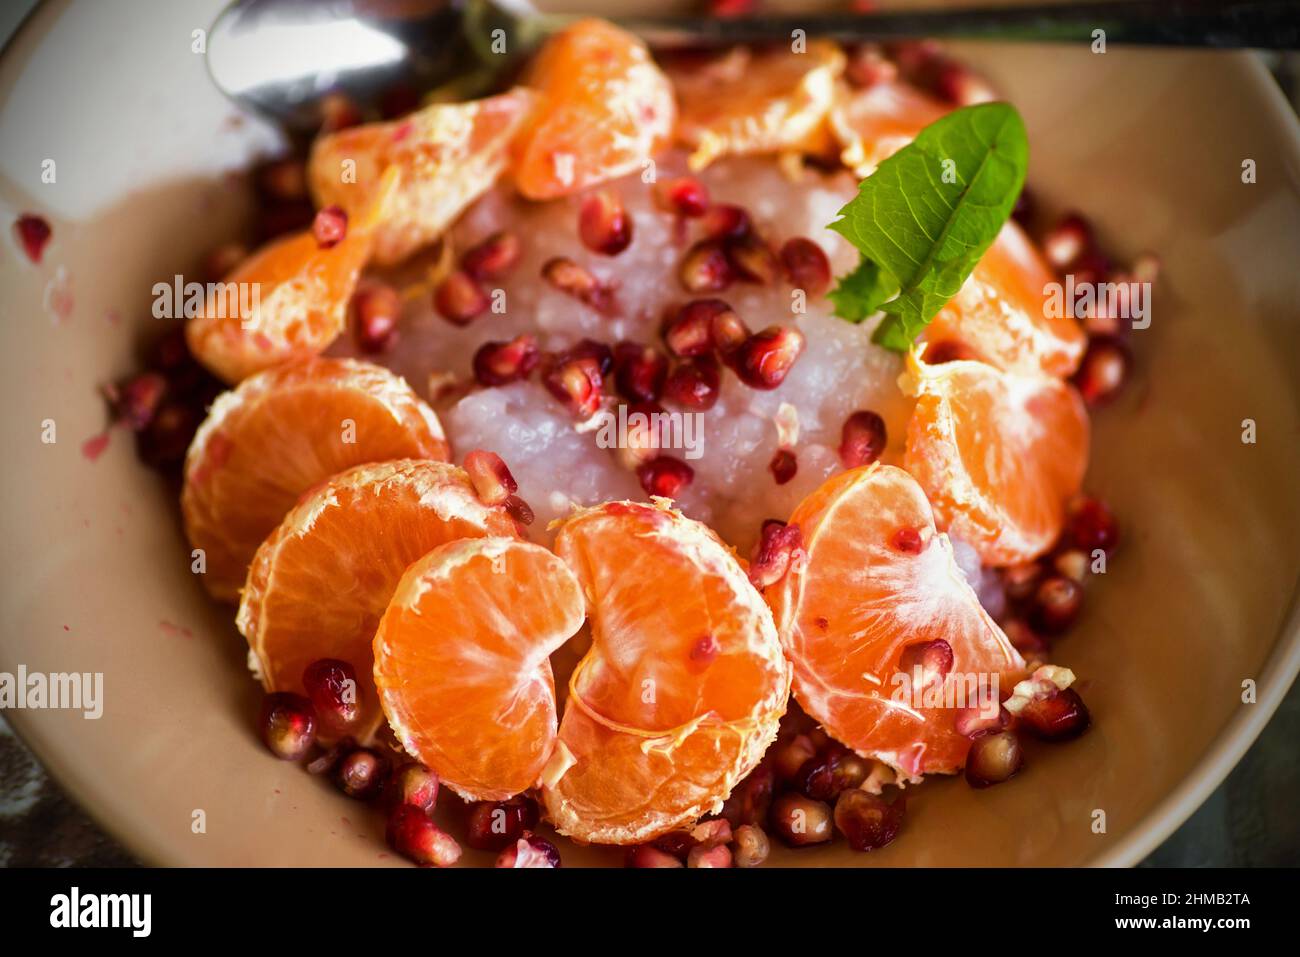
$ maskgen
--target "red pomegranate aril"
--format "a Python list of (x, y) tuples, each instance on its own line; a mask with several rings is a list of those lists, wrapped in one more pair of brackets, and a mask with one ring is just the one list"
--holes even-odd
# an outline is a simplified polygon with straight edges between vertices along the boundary
[(668, 360), (654, 347), (625, 342), (616, 347), (614, 357), (616, 389), (631, 402), (644, 403), (656, 402), (659, 398), (668, 372)]
[(383, 790), (390, 766), (389, 760), (379, 752), (366, 748), (358, 748), (343, 756), (333, 769), (332, 778), (339, 790), (349, 797), (359, 800), (368, 800), (378, 795)]
[(1067, 740), (1078, 736), (1088, 729), (1091, 722), (1089, 711), (1079, 695), (1073, 688), (1067, 688), (1045, 696), (1034, 696), (1017, 715), (1021, 726), (1040, 739), (1051, 741)]
[(1108, 506), (1099, 499), (1084, 496), (1071, 503), (1068, 511), (1065, 534), (1069, 542), (1091, 556), (1094, 551), (1101, 549), (1108, 557), (1118, 545), (1120, 536), (1118, 524)]
[(706, 186), (698, 179), (688, 176), (683, 176), (661, 183), (656, 191), (656, 198), (662, 208), (688, 218), (697, 218), (705, 215), (710, 203), (709, 193)]
[(270, 751), (280, 759), (295, 761), (304, 757), (315, 740), (316, 718), (310, 701), (303, 696), (286, 692), (273, 692), (263, 698), (260, 723), (262, 739)]
[(1061, 575), (1054, 575), (1042, 580), (1035, 593), (1029, 622), (1037, 632), (1050, 635), (1062, 634), (1073, 624), (1081, 609), (1083, 597), (1083, 587), (1079, 582)]
[(781, 247), (780, 258), (786, 276), (793, 287), (804, 290), (809, 296), (820, 296), (829, 288), (833, 277), (828, 257), (819, 245), (811, 240), (803, 237), (797, 237), (787, 240)]
[(730, 849), (724, 844), (709, 846), (699, 845), (691, 849), (687, 858), (687, 868), (728, 868), (732, 866), (732, 855)]
[(138, 433), (148, 427), (153, 420), (168, 389), (167, 379), (158, 372), (144, 372), (133, 377), (114, 389), (112, 400), (114, 417)]
[(900, 795), (891, 803), (866, 791), (854, 789), (841, 792), (836, 802), (834, 812), (834, 822), (836, 827), (855, 851), (866, 852), (885, 847), (895, 839), (901, 829), (906, 809), (906, 799)]
[(1001, 731), (1007, 726), (1009, 717), (1007, 712), (999, 705), (995, 710), (986, 706), (972, 705), (957, 710), (954, 720), (954, 727), (958, 734), (972, 738), (983, 733)]
[(780, 386), (803, 351), (805, 344), (804, 336), (796, 328), (785, 326), (772, 326), (753, 335), (728, 358), (729, 363), (741, 381), (752, 388), (763, 390), (771, 390)]
[(530, 526), (536, 518), (534, 512), (525, 500), (517, 495), (512, 495), (504, 502), (506, 510), (519, 525)]
[(860, 786), (867, 778), (870, 772), (869, 764), (859, 756), (837, 744), (833, 744), (817, 753), (804, 764), (795, 779), (795, 788), (809, 798), (822, 801), (834, 801), (842, 791)]
[(399, 804), (390, 812), (387, 824), (387, 842), (393, 850), (419, 865), (445, 867), (454, 864), (461, 857), (461, 849), (452, 837), (438, 828), (422, 809), (411, 805)]
[(614, 368), (614, 356), (613, 351), (607, 344), (588, 338), (584, 338), (575, 343), (566, 353), (567, 357), (572, 358), (591, 359), (595, 361), (603, 380), (609, 377)]
[(347, 233), (348, 221), (347, 213), (340, 207), (336, 205), (331, 205), (323, 208), (317, 212), (313, 221), (312, 232), (319, 248), (325, 249), (332, 248), (345, 238)]
[(518, 261), (521, 254), (521, 244), (516, 234), (508, 232), (498, 232), (491, 235), (468, 250), (461, 256), (461, 268), (472, 277), (479, 280), (488, 280), (503, 277)]
[(579, 214), (579, 235), (584, 245), (594, 252), (611, 256), (619, 254), (629, 246), (632, 240), (633, 228), (632, 220), (620, 198), (612, 192), (601, 190), (586, 197), (582, 202)]
[(732, 839), (732, 831), (730, 823), (724, 818), (719, 817), (702, 821), (695, 825), (690, 832), (691, 837), (697, 846), (710, 847), (729, 843)]
[(1014, 648), (1026, 657), (1042, 655), (1048, 651), (1047, 642), (1031, 628), (1027, 622), (1019, 618), (1010, 618), (1000, 623), (1004, 632)]
[(734, 837), (733, 867), (750, 868), (759, 866), (766, 861), (770, 853), (770, 842), (765, 832), (758, 826), (746, 824), (736, 830)]
[(765, 520), (761, 528), (759, 540), (755, 547), (748, 571), (749, 580), (761, 590), (780, 581), (786, 574), (793, 563), (802, 559), (804, 552), (801, 530), (798, 525), (791, 525), (775, 519)]
[(1081, 584), (1088, 574), (1089, 556), (1079, 549), (1069, 548), (1060, 551), (1053, 556), (1052, 565), (1059, 574)]
[(864, 410), (853, 412), (846, 420), (842, 428), (839, 455), (842, 464), (847, 469), (868, 465), (877, 461), (887, 445), (886, 425), (882, 417), (875, 412)]
[(710, 336), (714, 347), (723, 357), (729, 357), (749, 339), (752, 334), (745, 322), (732, 309), (728, 308), (712, 315), (710, 323)]
[(483, 801), (474, 804), (469, 815), (466, 834), (466, 842), (470, 847), (481, 850), (502, 851), (511, 846), (537, 826), (540, 814), (537, 803), (530, 798), (521, 795), (504, 801), (493, 802)]
[(22, 214), (15, 222), (13, 227), (15, 238), (31, 262), (38, 265), (42, 262), (44, 250), (52, 235), (52, 230), (47, 220), (42, 217), (31, 214)]
[(395, 805), (407, 805), (419, 808), (426, 813), (432, 813), (436, 805), (440, 786), (439, 779), (434, 772), (418, 763), (406, 763), (396, 771), (389, 780), (385, 790), (386, 797)]
[(651, 842), (651, 846), (684, 862), (688, 853), (697, 843), (689, 830), (674, 830), (659, 836)]
[(308, 191), (305, 164), (301, 160), (290, 157), (267, 162), (256, 170), (254, 176), (258, 190), (267, 198), (282, 201), (306, 200)]
[(924, 551), (925, 543), (918, 529), (911, 527), (901, 527), (895, 531), (891, 539), (891, 546), (896, 550), (902, 553), (916, 555)]
[(353, 339), (362, 351), (370, 354), (381, 353), (389, 349), (395, 342), (402, 309), (401, 297), (395, 288), (385, 283), (370, 282), (358, 289), (351, 302)]
[(439, 283), (434, 292), (434, 305), (441, 316), (454, 325), (465, 326), (488, 309), (490, 305), (489, 297), (474, 278), (463, 270), (454, 270)]
[(769, 463), (769, 468), (777, 485), (783, 485), (792, 480), (797, 473), (798, 461), (794, 452), (788, 449), (777, 449)]
[(934, 91), (939, 97), (959, 106), (970, 106), (995, 100), (996, 94), (990, 85), (980, 77), (961, 64), (946, 59), (939, 65), (934, 78)]
[(1000, 570), (1007, 598), (1014, 602), (1024, 602), (1031, 599), (1043, 577), (1044, 571), (1042, 564), (1035, 561), (1009, 566)]
[(475, 352), (472, 363), (476, 380), (484, 386), (493, 387), (501, 386), (526, 378), (540, 362), (541, 352), (533, 335), (524, 334), (509, 341), (490, 341), (485, 343)]
[(764, 761), (736, 786), (724, 803), (722, 814), (737, 832), (744, 825), (758, 825), (766, 822), (775, 787), (775, 773), (770, 762)]
[(665, 401), (692, 411), (706, 411), (714, 406), (720, 394), (721, 381), (719, 365), (711, 356), (702, 356), (681, 362), (672, 370), (665, 381), (662, 396)]
[(726, 289), (735, 278), (731, 262), (722, 244), (714, 240), (706, 240), (696, 244), (687, 250), (679, 265), (678, 276), (683, 288), (692, 293), (716, 292)]
[(724, 245), (725, 253), (735, 275), (743, 281), (765, 285), (773, 283), (781, 273), (781, 264), (776, 255), (766, 241), (754, 233), (748, 233), (742, 236), (727, 240)]
[(141, 460), (155, 468), (166, 470), (179, 465), (182, 461), (201, 420), (199, 410), (187, 403), (165, 400), (160, 405), (146, 428), (137, 433), (137, 450)]
[(350, 753), (358, 747), (357, 741), (349, 736), (344, 736), (322, 750), (305, 765), (305, 770), (312, 775), (319, 775), (331, 773), (343, 757)]
[(776, 778), (785, 782), (794, 782), (808, 761), (816, 756), (817, 748), (812, 739), (806, 734), (796, 734), (780, 742), (773, 747), (771, 757), (773, 771)]
[(972, 742), (966, 759), (965, 776), (967, 781), (973, 788), (982, 789), (1008, 780), (1022, 768), (1024, 762), (1023, 751), (1017, 736), (1010, 730), (980, 734)]
[(652, 845), (647, 844), (631, 847), (627, 853), (626, 866), (630, 868), (682, 868), (686, 865), (681, 859)]
[(596, 310), (610, 315), (616, 309), (614, 296), (612, 288), (599, 280), (593, 273), (567, 257), (556, 257), (546, 262), (542, 269), (542, 276), (550, 285)]
[(358, 125), (364, 120), (361, 111), (352, 99), (339, 91), (332, 91), (321, 98), (319, 105), (319, 113), (321, 120), (321, 133), (330, 133)]
[(465, 458), (464, 467), (481, 502), (489, 506), (503, 505), (518, 489), (517, 482), (500, 456), (493, 452), (479, 449), (471, 451)]
[(898, 67), (894, 62), (886, 58), (878, 47), (872, 44), (861, 44), (851, 51), (846, 64), (845, 76), (849, 83), (860, 89), (866, 89), (895, 80), (898, 74)]
[(928, 688), (933, 683), (941, 680), (951, 672), (954, 661), (953, 651), (949, 643), (941, 638), (928, 641), (913, 642), (904, 646), (899, 658), (899, 671), (912, 679), (919, 668), (921, 675), (922, 688)]
[(829, 842), (833, 835), (833, 816), (831, 807), (824, 802), (812, 800), (800, 794), (790, 792), (775, 798), (770, 813), (770, 823), (776, 834), (789, 846), (800, 847)]
[(706, 239), (721, 240), (739, 237), (752, 232), (752, 224), (749, 214), (741, 207), (728, 204), (718, 204), (710, 207), (704, 214), (701, 221), (701, 228)]
[(1076, 213), (1068, 213), (1045, 236), (1042, 243), (1043, 253), (1049, 264), (1062, 273), (1068, 270), (1093, 244), (1093, 237), (1091, 227), (1083, 217)]
[(558, 849), (549, 841), (537, 835), (530, 834), (521, 837), (511, 846), (502, 851), (495, 863), (496, 868), (557, 868), (561, 866), (561, 859)]
[(975, 351), (964, 343), (956, 340), (941, 340), (934, 342), (926, 342), (922, 360), (927, 364), (932, 365), (942, 364), (954, 361), (964, 361), (977, 359), (978, 355)]
[(686, 463), (670, 456), (661, 455), (640, 466), (636, 470), (637, 478), (647, 495), (669, 498), (676, 498), (684, 488), (690, 484), (694, 476), (694, 470)]
[(710, 353), (714, 347), (712, 335), (714, 318), (731, 312), (729, 305), (720, 299), (699, 299), (690, 301), (668, 317), (663, 330), (663, 336), (666, 346), (673, 355), (683, 358), (693, 357)]
[(599, 359), (589, 356), (579, 357), (561, 356), (556, 358), (542, 376), (542, 382), (551, 393), (564, 404), (575, 417), (585, 420), (597, 410), (601, 402), (603, 381)]
[(321, 730), (337, 734), (343, 733), (351, 729), (359, 714), (358, 699), (358, 688), (355, 670), (348, 662), (337, 659), (319, 659), (308, 665), (303, 674), (303, 686), (321, 724)]
[(201, 270), (205, 282), (218, 282), (223, 280), (249, 256), (249, 250), (244, 244), (237, 242), (226, 242), (212, 249), (204, 256)]

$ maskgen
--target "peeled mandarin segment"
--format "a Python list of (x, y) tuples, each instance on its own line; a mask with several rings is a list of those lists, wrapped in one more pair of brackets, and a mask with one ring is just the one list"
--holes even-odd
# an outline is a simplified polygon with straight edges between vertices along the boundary
[(580, 840), (623, 844), (646, 840), (717, 808), (733, 787), (758, 761), (775, 734), (788, 697), (789, 675), (769, 611), (733, 554), (710, 530), (663, 505), (616, 502), (579, 512), (561, 524), (555, 548), (580, 579), (585, 597), (593, 645), (573, 673), (555, 755), (542, 780), (547, 810), (559, 830)]
[(508, 164), (510, 145), (535, 102), (535, 95), (522, 87), (475, 102), (433, 104), (397, 121), (352, 127), (321, 137), (314, 143), (308, 168), (309, 185), (318, 206), (337, 204), (354, 216), (370, 204), (386, 170), (399, 169), (402, 177), (383, 220), (375, 229), (373, 261), (382, 267), (397, 264), (422, 247), (436, 240), (461, 212), (491, 187)]
[(681, 103), (677, 137), (693, 150), (688, 162), (693, 169), (701, 169), (722, 156), (772, 153), (800, 149), (816, 141), (822, 132), (834, 99), (836, 80), (845, 68), (845, 56), (837, 44), (814, 40), (803, 54), (784, 49), (756, 52), (738, 47), (702, 66), (692, 60), (667, 69)]
[(918, 396), (907, 434), (904, 464), (928, 495), (941, 528), (971, 544), (985, 564), (1001, 566), (1032, 560), (1052, 546), (1064, 525), (1066, 502), (1080, 489), (1089, 456), (1089, 423), (1083, 403), (1072, 387), (1053, 378), (1016, 376), (975, 361), (958, 361), (926, 366), (914, 353), (909, 356), (906, 386)]
[(359, 276), (370, 255), (374, 228), (380, 219), (397, 184), (397, 172), (383, 178), (366, 213), (349, 221), (346, 237), (330, 247), (322, 248), (310, 230), (271, 242), (239, 265), (205, 301), (201, 314), (189, 319), (185, 328), (189, 349), (202, 364), (230, 385), (289, 359), (316, 355), (325, 350), (346, 326), (346, 310)]
[(1052, 315), (1048, 305), (1047, 285), (1056, 279), (1030, 240), (1014, 222), (1008, 222), (956, 296), (945, 306), (926, 328), (924, 339), (933, 344), (959, 343), (973, 356), (1006, 371), (1024, 375), (1048, 375), (1065, 378), (1079, 366), (1087, 341), (1081, 326), (1068, 315)]
[(236, 603), (255, 551), (305, 492), (327, 478), (357, 464), (403, 458), (446, 459), (449, 449), (437, 417), (401, 378), (376, 365), (347, 359), (313, 358), (291, 362), (251, 377), (217, 399), (187, 452), (181, 505), (190, 546), (203, 551), (206, 568), (201, 579), (213, 597)]
[[(793, 691), (801, 706), (834, 737), (863, 756), (884, 761), (911, 781), (932, 773), (950, 773), (961, 768), (971, 741), (955, 730), (956, 710), (945, 700), (942, 707), (916, 707), (912, 696), (898, 694), (901, 656), (908, 645), (942, 639), (952, 647), (952, 676), (982, 676), (995, 704), (999, 689), (1010, 689), (1025, 669), (1022, 659), (983, 609), (955, 562), (948, 538), (936, 531), (930, 506), (919, 484), (902, 469), (877, 463), (842, 473), (826, 481), (797, 507), (789, 522), (800, 527), (807, 556), (779, 582), (765, 591), (794, 671)], [(963, 681), (963, 689), (979, 687)]]
[(374, 678), (391, 727), (408, 752), (436, 772), (443, 783), (468, 800), (502, 800), (535, 785), (554, 745), (557, 727), (555, 690), (549, 658), (584, 622), (583, 598), (578, 582), (563, 561), (541, 546), (503, 538), (480, 538), (442, 544), (411, 566), (403, 575), (374, 638)]
[(533, 60), (524, 82), (540, 95), (540, 104), (517, 145), (514, 172), (517, 188), (527, 199), (544, 200), (579, 192), (587, 187), (635, 171), (669, 143), (677, 114), (672, 87), (639, 39), (600, 19), (583, 19), (549, 39)]
[(842, 83), (837, 85), (830, 115), (830, 126), (842, 149), (842, 161), (860, 177), (867, 177), (887, 158), (912, 141), (920, 131), (949, 112), (951, 108), (903, 82), (882, 82), (860, 91)]
[(372, 645), (376, 628), (403, 574), (412, 563), (439, 545), (466, 538), (518, 537), (514, 521), (503, 507), (487, 507), (480, 502), (466, 473), (452, 464), (430, 461), (404, 460), (356, 466), (312, 490), (286, 517), (254, 555), (236, 622), (256, 658), (265, 689), (302, 693), (302, 674), (308, 664), (326, 657), (350, 662), (358, 676), (358, 702), (361, 713), (357, 737), (367, 736), (383, 721), (372, 679)]

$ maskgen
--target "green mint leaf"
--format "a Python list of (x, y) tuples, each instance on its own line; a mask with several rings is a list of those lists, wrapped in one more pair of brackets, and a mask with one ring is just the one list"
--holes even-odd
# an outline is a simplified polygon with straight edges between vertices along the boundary
[(872, 340), (894, 351), (905, 351), (934, 316), (955, 295), (1005, 223), (1024, 184), (1029, 148), (1023, 122), (1017, 111), (1007, 103), (987, 103), (956, 110), (922, 130), (913, 142), (882, 162), (875, 172), (860, 184), (859, 194), (840, 211), (841, 218), (829, 227), (846, 237), (869, 261), (895, 281), (900, 294), (879, 305), (887, 313)]
[(850, 322), (859, 323), (878, 311), (884, 303), (898, 295), (899, 283), (887, 274), (872, 260), (863, 258), (855, 270), (839, 279), (835, 288), (827, 294), (834, 305), (836, 315)]

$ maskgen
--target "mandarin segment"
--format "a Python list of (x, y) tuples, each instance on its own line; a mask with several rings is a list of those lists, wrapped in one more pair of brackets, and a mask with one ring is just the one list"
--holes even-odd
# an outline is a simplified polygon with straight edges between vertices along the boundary
[(971, 544), (985, 564), (1003, 566), (1032, 560), (1051, 547), (1063, 528), (1067, 501), (1080, 490), (1089, 455), (1089, 421), (1082, 401), (1072, 387), (1053, 378), (1016, 376), (975, 361), (954, 361), (932, 366), (924, 363), (915, 352), (909, 355), (906, 386), (917, 398), (907, 436), (904, 464), (928, 494), (941, 528)]
[(540, 102), (516, 147), (514, 173), (518, 191), (529, 199), (544, 200), (579, 192), (588, 187), (638, 170), (670, 141), (676, 118), (676, 106), (671, 85), (640, 40), (603, 20), (583, 19), (550, 38), (534, 58), (524, 82), (540, 95)]
[(911, 142), (921, 130), (951, 111), (945, 104), (902, 82), (888, 81), (875, 84), (865, 90), (857, 90), (845, 84), (837, 84), (828, 124), (842, 148), (841, 159), (860, 179), (871, 175), (880, 163)]
[(902, 469), (877, 463), (845, 472), (828, 479), (796, 508), (789, 523), (800, 527), (806, 554), (781, 581), (765, 591), (794, 672), (793, 691), (800, 705), (834, 737), (864, 757), (883, 761), (911, 782), (931, 773), (951, 773), (961, 768), (971, 741), (955, 729), (957, 694), (935, 707), (919, 707), (898, 676), (911, 673), (908, 663), (930, 642), (945, 641), (951, 650), (951, 675), (961, 680), (961, 705), (975, 706), (981, 678), (994, 707), (1001, 688), (1010, 689), (1024, 670), (1024, 662), (983, 608), (955, 562), (948, 538), (935, 529), (932, 510), (920, 485)]
[(181, 504), (188, 541), (205, 554), (204, 586), (219, 600), (236, 602), (255, 551), (306, 491), (337, 473), (360, 463), (409, 458), (446, 459), (449, 450), (438, 418), (402, 379), (380, 366), (348, 359), (308, 358), (259, 373), (218, 398), (196, 434), (186, 457)]
[(582, 583), (593, 645), (572, 674), (556, 752), (543, 777), (543, 796), (550, 816), (559, 831), (580, 840), (620, 844), (641, 842), (717, 809), (735, 784), (755, 766), (775, 734), (788, 697), (789, 674), (769, 611), (732, 552), (705, 526), (686, 518), (659, 499), (654, 505), (616, 502), (581, 511), (560, 524), (555, 547)]
[(515, 523), (505, 509), (481, 504), (466, 473), (453, 465), (433, 461), (403, 460), (357, 466), (314, 488), (286, 517), (254, 555), (236, 621), (256, 660), (265, 689), (302, 693), (303, 670), (322, 657), (347, 661), (357, 673), (361, 732), (372, 732), (383, 720), (373, 682), (372, 644), (378, 623), (407, 567), (437, 546), (464, 538), (517, 537)]
[(403, 575), (374, 638), (374, 676), (383, 709), (395, 734), (408, 752), (437, 773), (440, 780), (467, 800), (503, 800), (535, 785), (553, 747), (557, 729), (555, 689), (549, 657), (581, 627), (585, 616), (580, 585), (563, 561), (541, 546), (502, 538), (479, 538), (443, 544), (413, 564)]
[(523, 87), (474, 102), (433, 104), (396, 121), (352, 127), (320, 138), (314, 143), (308, 168), (309, 187), (318, 206), (339, 205), (355, 217), (372, 202), (386, 169), (400, 170), (400, 184), (390, 202), (388, 214), (375, 230), (373, 261), (380, 266), (395, 265), (439, 237), (463, 210), (488, 190), (508, 165), (510, 146), (535, 103), (535, 95)]

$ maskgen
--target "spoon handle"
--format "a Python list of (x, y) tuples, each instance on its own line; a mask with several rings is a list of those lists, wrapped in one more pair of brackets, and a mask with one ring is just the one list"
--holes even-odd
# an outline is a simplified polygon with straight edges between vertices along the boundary
[[(628, 17), (614, 21), (653, 45), (664, 48), (744, 42), (761, 42), (791, 36), (792, 30), (801, 29), (810, 37), (824, 37), (844, 41), (884, 41), (928, 37), (1064, 43), (1092, 43), (1094, 30), (1104, 30), (1106, 44), (1273, 49), (1294, 49), (1300, 46), (1300, 5), (1293, 0), (1115, 0), (1111, 2), (1064, 3), (982, 8), (913, 10), (860, 14), (759, 15), (724, 19), (694, 16)], [(542, 32), (560, 28), (576, 17), (542, 14)]]

